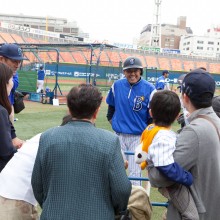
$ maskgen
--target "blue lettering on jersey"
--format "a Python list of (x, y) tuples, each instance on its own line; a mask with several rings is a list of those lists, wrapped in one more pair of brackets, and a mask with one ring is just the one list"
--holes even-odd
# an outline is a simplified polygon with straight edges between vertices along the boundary
[(142, 102), (144, 101), (144, 97), (142, 96), (136, 96), (134, 100), (134, 105), (133, 110), (136, 111), (140, 111), (142, 108)]

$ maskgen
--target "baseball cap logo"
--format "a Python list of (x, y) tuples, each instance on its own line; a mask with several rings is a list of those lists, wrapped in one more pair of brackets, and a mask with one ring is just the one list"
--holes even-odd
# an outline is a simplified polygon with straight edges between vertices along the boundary
[(130, 62), (130, 65), (134, 65), (135, 61), (134, 57), (133, 59), (132, 57), (129, 62)]
[(22, 56), (22, 52), (21, 48), (18, 48), (18, 55), (21, 56)]

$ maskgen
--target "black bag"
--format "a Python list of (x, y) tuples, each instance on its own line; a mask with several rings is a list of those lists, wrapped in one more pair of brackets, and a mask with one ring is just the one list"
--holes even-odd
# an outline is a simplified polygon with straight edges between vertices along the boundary
[(132, 220), (132, 218), (131, 214), (127, 208), (126, 210), (119, 213), (115, 215), (115, 220)]
[(14, 110), (15, 114), (17, 114), (21, 112), (25, 107), (23, 100), (24, 95), (21, 93), (17, 91), (15, 91), (14, 96), (14, 103), (13, 107), (14, 105)]

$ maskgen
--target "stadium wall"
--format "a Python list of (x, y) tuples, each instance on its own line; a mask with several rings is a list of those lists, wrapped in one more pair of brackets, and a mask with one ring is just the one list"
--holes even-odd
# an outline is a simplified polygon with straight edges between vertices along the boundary
[[(115, 80), (120, 78), (122, 73), (123, 72), (121, 67), (97, 66), (93, 65), (91, 67), (87, 65), (75, 65), (59, 64), (58, 69), (58, 76), (67, 77), (71, 77), (85, 79), (88, 77), (95, 77), (96, 75), (96, 80), (103, 79), (109, 79), (110, 77)], [(143, 77), (148, 80), (148, 81), (153, 83), (155, 82), (157, 78), (161, 76), (162, 72), (161, 70), (149, 69), (144, 69), (144, 73)], [(168, 81), (172, 84), (176, 84), (179, 76), (187, 72), (181, 71), (170, 71), (169, 77)], [(57, 71), (57, 65), (55, 64), (46, 64), (45, 67), (46, 73), (51, 76), (55, 75)], [(212, 74), (212, 75), (216, 82), (216, 86), (220, 87), (220, 75), (218, 74)]]

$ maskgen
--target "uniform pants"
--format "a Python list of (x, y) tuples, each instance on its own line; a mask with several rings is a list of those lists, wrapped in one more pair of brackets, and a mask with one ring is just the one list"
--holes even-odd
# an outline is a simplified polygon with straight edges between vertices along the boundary
[[(140, 141), (141, 135), (137, 135), (125, 134), (117, 133), (117, 134), (119, 137), (120, 142), (122, 151), (132, 151), (134, 152), (136, 148), (140, 143)], [(135, 163), (134, 156), (132, 155), (127, 155), (126, 158), (128, 161), (128, 173), (130, 177), (141, 177), (141, 169), (139, 165)], [(133, 181), (133, 180), (131, 181), (132, 185), (137, 185), (141, 186), (142, 185), (142, 181)], [(148, 181), (146, 189), (149, 196), (150, 193), (150, 182), (149, 183)]]
[(42, 92), (40, 91), (44, 89), (43, 87), (44, 83), (44, 80), (37, 80), (37, 93), (38, 93)]

